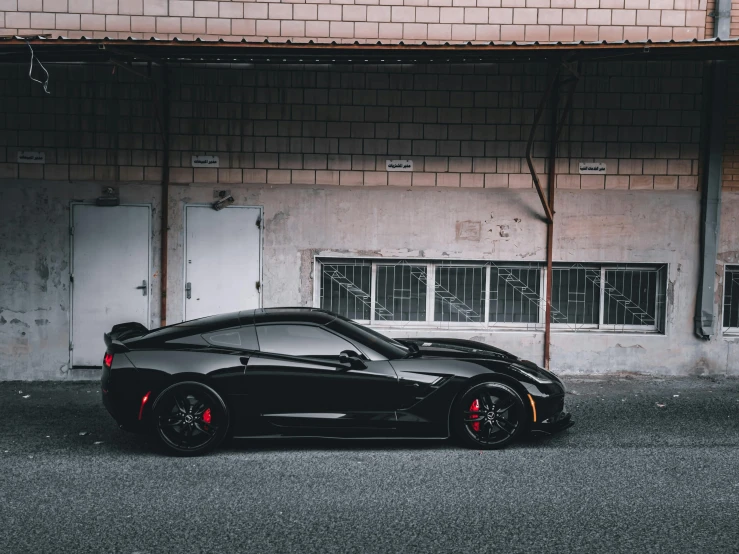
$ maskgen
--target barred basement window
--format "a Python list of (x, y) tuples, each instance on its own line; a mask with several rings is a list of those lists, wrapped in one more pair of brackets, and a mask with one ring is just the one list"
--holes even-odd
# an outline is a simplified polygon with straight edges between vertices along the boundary
[(656, 326), (658, 317), (658, 304), (664, 304), (663, 291), (660, 281), (660, 269), (605, 269), (603, 282), (604, 298), (603, 306), (604, 310), (603, 323), (607, 325), (628, 326)]
[(404, 263), (399, 263), (392, 265), (377, 265), (377, 288), (375, 304), (375, 320), (396, 321), (426, 321), (426, 306), (427, 284), (426, 279), (427, 269), (426, 265), (412, 265)]
[(324, 263), (322, 267), (321, 290), (320, 304), (322, 308), (341, 314), (353, 320), (369, 320), (371, 308), (370, 296), (371, 292), (371, 279), (372, 265), (361, 261), (354, 263)]
[(723, 321), (724, 333), (731, 334), (739, 333), (739, 266), (726, 266), (725, 271), (724, 302), (723, 307)]
[(600, 269), (578, 265), (553, 268), (552, 303), (552, 323), (577, 325), (598, 325), (600, 316)]
[[(425, 326), (471, 328), (500, 327), (539, 330), (544, 329), (546, 269), (542, 263), (467, 262), (407, 260), (317, 259), (319, 291), (315, 295), (320, 306), (363, 323), (385, 325), (409, 324)], [(552, 323), (555, 330), (571, 331), (588, 330), (664, 332), (665, 313), (666, 265), (560, 264), (553, 268), (552, 301)], [(727, 271), (725, 322), (739, 327), (739, 285), (728, 285), (739, 281), (739, 268)]]
[(457, 322), (483, 322), (485, 315), (485, 296), (486, 268), (470, 266), (459, 267), (447, 266), (438, 266), (435, 270), (434, 293), (434, 321)]
[(492, 266), (490, 272), (489, 322), (510, 323), (539, 323), (543, 296), (540, 289), (541, 284), (542, 268), (535, 266), (524, 267), (516, 266)]
[(616, 331), (653, 331), (664, 332), (664, 320), (666, 280), (666, 266), (631, 265), (627, 266), (586, 266), (582, 264), (558, 264), (553, 270), (552, 315), (552, 325), (573, 330), (593, 328)]

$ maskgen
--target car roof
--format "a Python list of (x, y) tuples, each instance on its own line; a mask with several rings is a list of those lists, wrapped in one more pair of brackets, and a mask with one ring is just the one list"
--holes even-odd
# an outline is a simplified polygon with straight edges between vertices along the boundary
[(275, 307), (273, 308), (264, 308), (252, 310), (246, 310), (239, 312), (239, 318), (242, 324), (260, 323), (299, 322), (324, 324), (328, 323), (338, 316), (329, 311), (316, 308), (302, 307)]
[(195, 334), (199, 334), (229, 328), (252, 324), (290, 322), (326, 324), (334, 320), (337, 316), (331, 312), (315, 308), (293, 307), (281, 307), (247, 310), (214, 315), (186, 321), (150, 331), (144, 335), (129, 339), (125, 342), (131, 346), (144, 347), (157, 343)]
[(179, 323), (177, 327), (197, 327), (211, 329), (225, 328), (243, 325), (264, 323), (295, 322), (326, 324), (336, 318), (336, 314), (322, 309), (306, 307), (273, 307), (238, 311), (210, 316)]

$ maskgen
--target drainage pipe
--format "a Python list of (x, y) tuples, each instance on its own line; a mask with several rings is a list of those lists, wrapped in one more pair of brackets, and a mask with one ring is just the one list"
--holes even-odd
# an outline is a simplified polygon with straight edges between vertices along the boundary
[(715, 277), (720, 224), (722, 173), (722, 154), (724, 143), (724, 129), (726, 114), (726, 103), (728, 76), (727, 62), (713, 61), (710, 67), (711, 90), (710, 97), (710, 121), (706, 160), (706, 173), (701, 193), (701, 210), (700, 239), (701, 261), (699, 284), (696, 300), (695, 323), (695, 334), (706, 341), (716, 334), (716, 310)]

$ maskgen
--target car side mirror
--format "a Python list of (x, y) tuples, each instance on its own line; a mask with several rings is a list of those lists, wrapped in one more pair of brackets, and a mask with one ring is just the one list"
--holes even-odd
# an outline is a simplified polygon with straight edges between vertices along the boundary
[(340, 353), (339, 358), (339, 362), (343, 365), (348, 365), (350, 369), (355, 369), (357, 370), (366, 369), (366, 365), (357, 352), (350, 350), (345, 350)]

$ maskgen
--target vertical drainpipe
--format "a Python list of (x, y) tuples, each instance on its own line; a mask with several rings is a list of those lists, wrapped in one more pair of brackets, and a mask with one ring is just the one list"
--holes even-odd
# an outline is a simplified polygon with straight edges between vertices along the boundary
[(709, 135), (707, 143), (706, 172), (701, 195), (701, 222), (700, 231), (701, 263), (698, 292), (696, 301), (695, 332), (698, 337), (707, 340), (716, 334), (715, 276), (720, 224), (722, 165), (722, 154), (724, 139), (724, 120), (726, 116), (726, 101), (728, 74), (725, 62), (713, 62), (710, 69), (711, 89)]
[(732, 0), (717, 0), (714, 13), (714, 36), (722, 40), (727, 40), (730, 36), (730, 30), (731, 10)]
[[(724, 128), (726, 112), (726, 101), (728, 77), (728, 69), (724, 61), (713, 61), (710, 65), (710, 113), (709, 134), (705, 153), (706, 165), (705, 178), (701, 188), (701, 209), (700, 238), (701, 263), (696, 303), (695, 322), (695, 334), (706, 341), (716, 334), (716, 311), (715, 276), (720, 225), (722, 166), (722, 157), (725, 134)], [(718, 0), (714, 22), (715, 34), (718, 39), (729, 39), (730, 26), (731, 0)]]
[(162, 157), (161, 204), (161, 248), (160, 271), (161, 278), (160, 313), (161, 326), (165, 326), (167, 319), (167, 277), (169, 214), (169, 116), (170, 97), (168, 67), (165, 63), (162, 67), (162, 114), (161, 118), (162, 134)]

